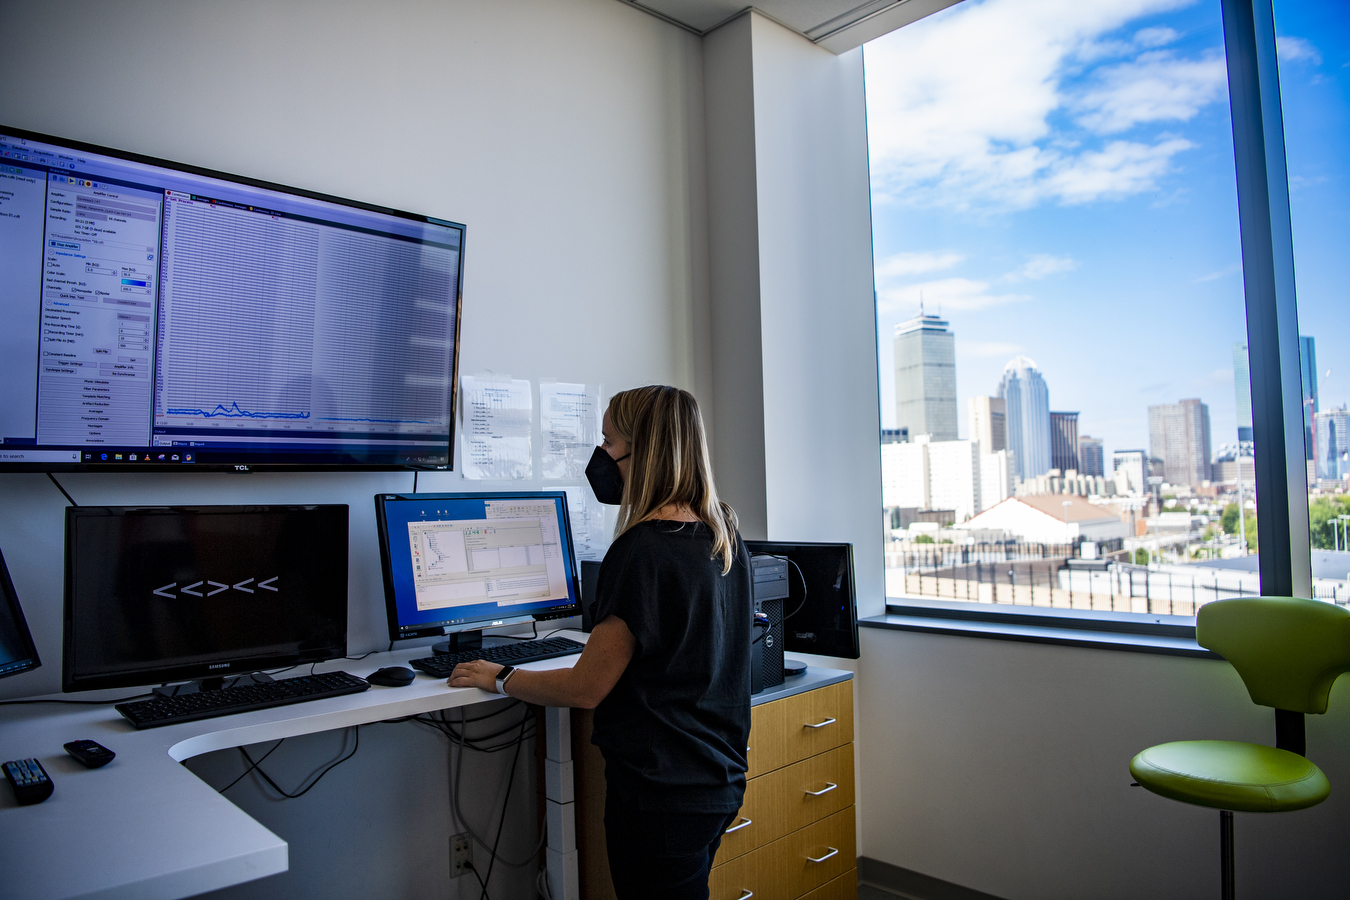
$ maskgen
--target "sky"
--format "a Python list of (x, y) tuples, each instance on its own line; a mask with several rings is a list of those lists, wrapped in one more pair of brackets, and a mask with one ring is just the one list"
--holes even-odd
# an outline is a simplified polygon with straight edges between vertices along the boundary
[[(1213, 448), (1236, 439), (1232, 347), (1246, 340), (1231, 129), (1219, 0), (967, 0), (865, 45), (883, 427), (894, 427), (893, 327), (924, 309), (947, 318), (955, 334), (960, 432), (968, 438), (967, 397), (995, 394), (1005, 363), (1018, 354), (1034, 359), (1047, 381), (1051, 410), (1079, 412), (1079, 433), (1104, 438), (1106, 451), (1148, 447), (1147, 407), (1196, 396), (1209, 405)], [(1350, 189), (1346, 170), (1350, 143), (1350, 4), (1285, 0), (1276, 4), (1289, 150), (1301, 329), (1316, 338), (1324, 404), (1350, 400), (1350, 367), (1338, 377), (1336, 359), (1350, 334), (1344, 290), (1350, 266)]]

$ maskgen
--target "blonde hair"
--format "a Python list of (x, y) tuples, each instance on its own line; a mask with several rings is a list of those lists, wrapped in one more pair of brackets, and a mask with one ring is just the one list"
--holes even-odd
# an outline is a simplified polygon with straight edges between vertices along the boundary
[(610, 427), (628, 443), (631, 459), (618, 514), (616, 537), (637, 524), (656, 518), (657, 512), (668, 505), (687, 506), (713, 533), (713, 557), (721, 557), (723, 574), (729, 572), (736, 554), (735, 535), (738, 522), (734, 509), (720, 500), (714, 482), (702, 418), (697, 402), (689, 392), (670, 386), (653, 385), (620, 392), (609, 400)]

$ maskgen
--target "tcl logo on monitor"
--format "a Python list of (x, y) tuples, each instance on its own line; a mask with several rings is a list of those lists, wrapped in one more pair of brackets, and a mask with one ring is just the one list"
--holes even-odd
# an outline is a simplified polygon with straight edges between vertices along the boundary
[(164, 585), (150, 592), (154, 595), (174, 599), (180, 597), (172, 592), (176, 587), (184, 595), (190, 595), (196, 597), (210, 597), (230, 589), (250, 594), (255, 593), (255, 588), (278, 593), (279, 589), (275, 584), (280, 576), (274, 576), (262, 581), (255, 581), (252, 577), (233, 584), (221, 583), (203, 579), (179, 589), (177, 582)]

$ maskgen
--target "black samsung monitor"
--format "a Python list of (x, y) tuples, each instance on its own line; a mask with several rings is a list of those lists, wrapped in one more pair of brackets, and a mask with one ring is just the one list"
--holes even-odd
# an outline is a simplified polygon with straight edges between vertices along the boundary
[(14, 675), (36, 668), (41, 664), (8, 570), (2, 554), (0, 554), (0, 593), (4, 594), (0, 601), (0, 678)]
[(788, 559), (789, 594), (785, 606), (785, 649), (789, 652), (808, 653), (839, 658), (858, 659), (859, 651), (852, 545), (847, 543), (745, 541), (750, 554), (765, 554)]
[(66, 518), (63, 690), (72, 691), (215, 678), (346, 656), (348, 513), (346, 504), (313, 506), (67, 507)]
[(561, 491), (523, 492), (380, 494), (375, 497), (390, 639), (397, 640), (452, 634), (455, 639), (436, 649), (467, 648), (480, 644), (482, 628), (577, 614), (579, 604), (575, 564), (565, 493)]
[(451, 222), (0, 125), (0, 402), (0, 471), (383, 468), (451, 466), (465, 227)]

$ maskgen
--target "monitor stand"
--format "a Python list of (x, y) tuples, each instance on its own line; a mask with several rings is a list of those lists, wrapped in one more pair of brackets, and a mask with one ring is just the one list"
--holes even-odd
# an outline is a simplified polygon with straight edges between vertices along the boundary
[(200, 692), (218, 690), (251, 684), (270, 683), (274, 679), (265, 671), (231, 676), (216, 676), (199, 679), (175, 685), (165, 685), (153, 688), (151, 692), (160, 697), (181, 696)]
[(467, 630), (448, 635), (446, 640), (432, 644), (433, 653), (442, 655), (456, 653), (461, 651), (481, 649), (483, 645), (483, 630)]
[(805, 673), (808, 667), (806, 663), (799, 660), (785, 658), (783, 665), (783, 673), (785, 677), (789, 677), (801, 675)]

